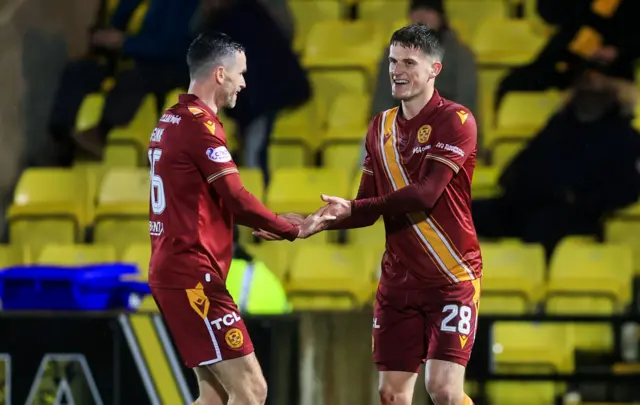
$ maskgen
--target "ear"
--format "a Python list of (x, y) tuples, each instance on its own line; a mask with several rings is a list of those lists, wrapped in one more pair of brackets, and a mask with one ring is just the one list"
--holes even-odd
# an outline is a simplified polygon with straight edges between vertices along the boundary
[(213, 76), (216, 82), (216, 83), (221, 84), (224, 82), (225, 75), (225, 71), (223, 66), (216, 66), (213, 71)]
[(433, 78), (437, 77), (442, 70), (443, 65), (442, 64), (440, 61), (434, 61), (432, 65), (432, 69), (431, 78)]

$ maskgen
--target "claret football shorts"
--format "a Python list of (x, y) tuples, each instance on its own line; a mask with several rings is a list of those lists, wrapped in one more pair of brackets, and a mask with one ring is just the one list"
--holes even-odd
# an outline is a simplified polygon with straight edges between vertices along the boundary
[(465, 281), (456, 284), (424, 290), (411, 290), (379, 285), (376, 295), (373, 324), (373, 354), (374, 360), (379, 371), (398, 371), (417, 372), (421, 364), (430, 359), (449, 361), (466, 366), (469, 360), (475, 338), (479, 306), (480, 288), (480, 279)]
[(204, 287), (200, 282), (191, 289), (181, 289), (151, 288), (153, 296), (159, 308), (181, 356), (186, 366), (190, 368), (214, 364), (219, 362), (244, 356), (253, 352), (254, 348), (243, 320), (236, 305), (225, 287)]

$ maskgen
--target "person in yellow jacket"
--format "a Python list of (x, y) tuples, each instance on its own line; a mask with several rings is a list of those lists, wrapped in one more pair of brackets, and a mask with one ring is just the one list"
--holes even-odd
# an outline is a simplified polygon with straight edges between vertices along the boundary
[(237, 305), (241, 313), (253, 315), (268, 315), (283, 314), (291, 312), (291, 306), (281, 281), (268, 268), (263, 262), (256, 260), (240, 247), (237, 243), (234, 248), (234, 255), (226, 281), (227, 288)]

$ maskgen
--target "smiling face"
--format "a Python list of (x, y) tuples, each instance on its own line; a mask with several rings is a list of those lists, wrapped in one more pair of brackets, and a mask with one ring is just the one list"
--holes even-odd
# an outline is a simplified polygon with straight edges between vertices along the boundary
[(221, 96), (223, 99), (219, 105), (230, 108), (234, 108), (236, 104), (239, 92), (245, 88), (246, 86), (244, 75), (247, 69), (247, 60), (244, 52), (238, 51), (216, 70), (216, 79), (221, 88)]
[(433, 87), (435, 78), (443, 68), (441, 62), (428, 55), (421, 49), (416, 47), (399, 44), (393, 44), (390, 46), (389, 67), (389, 74), (391, 83), (392, 95), (396, 100), (407, 101), (423, 94)]

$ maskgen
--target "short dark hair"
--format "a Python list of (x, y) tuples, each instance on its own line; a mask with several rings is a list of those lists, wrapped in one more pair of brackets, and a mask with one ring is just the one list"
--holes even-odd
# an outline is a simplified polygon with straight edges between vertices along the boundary
[(401, 28), (394, 32), (390, 41), (390, 45), (397, 45), (405, 47), (419, 49), (427, 55), (441, 59), (444, 53), (444, 50), (438, 37), (437, 33), (424, 24), (412, 24)]
[(203, 73), (205, 68), (211, 68), (216, 65), (221, 63), (223, 59), (233, 55), (238, 52), (245, 52), (244, 47), (239, 43), (235, 41), (227, 34), (216, 32), (205, 32), (198, 35), (192, 42), (187, 53), (187, 62), (189, 69), (190, 76), (193, 78)]

